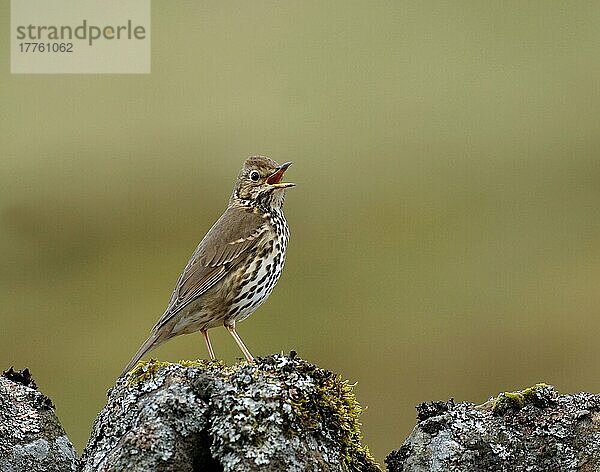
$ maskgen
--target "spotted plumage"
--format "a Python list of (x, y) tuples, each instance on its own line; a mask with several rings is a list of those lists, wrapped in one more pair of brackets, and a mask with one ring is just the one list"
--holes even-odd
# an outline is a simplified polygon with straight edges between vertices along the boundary
[(289, 235), (289, 229), (282, 210), (285, 189), (295, 184), (281, 182), (282, 175), (291, 163), (280, 165), (265, 156), (252, 156), (246, 160), (239, 174), (226, 210), (207, 233), (194, 252), (179, 278), (165, 312), (155, 325), (150, 335), (123, 371), (128, 372), (143, 355), (172, 337), (199, 331), (203, 334), (210, 357), (216, 359), (207, 331), (212, 328), (225, 325), (249, 362), (254, 359), (236, 332), (236, 323), (250, 316), (270, 295), (282, 272)]

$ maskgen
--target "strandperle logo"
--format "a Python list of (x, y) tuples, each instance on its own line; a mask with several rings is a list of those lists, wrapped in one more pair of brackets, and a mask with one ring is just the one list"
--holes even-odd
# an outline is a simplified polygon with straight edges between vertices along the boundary
[(126, 25), (111, 26), (113, 25), (100, 26), (89, 24), (85, 18), (80, 25), (75, 27), (67, 25), (56, 26), (26, 25), (16, 26), (17, 40), (40, 41), (49, 41), (58, 40), (63, 41), (76, 39), (83, 40), (87, 40), (89, 45), (92, 46), (94, 42), (100, 39), (111, 40), (142, 40), (146, 39), (146, 28), (141, 25), (135, 25), (131, 19), (127, 20)]
[(150, 73), (150, 0), (11, 0), (11, 73)]

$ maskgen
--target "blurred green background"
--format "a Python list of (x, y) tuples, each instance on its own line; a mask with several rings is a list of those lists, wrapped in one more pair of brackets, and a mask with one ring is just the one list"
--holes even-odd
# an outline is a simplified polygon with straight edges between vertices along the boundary
[[(545, 380), (564, 392), (600, 391), (600, 316), (600, 2), (581, 2), (172, 2), (153, 0), (151, 75), (10, 75), (7, 33), (1, 36), (4, 64), (0, 79), (0, 367), (30, 368), (42, 390), (54, 400), (60, 418), (78, 448), (82, 449), (108, 389), (164, 309), (176, 279), (198, 241), (223, 210), (244, 157), (257, 152), (296, 163), (287, 174), (298, 186), (287, 193), (286, 212), (292, 233), (285, 273), (268, 302), (238, 329), (255, 356), (296, 349), (300, 356), (358, 382), (357, 395), (367, 409), (363, 418), (365, 439), (379, 460), (400, 445), (415, 423), (415, 403), (448, 397), (482, 403), (492, 394)], [(153, 353), (166, 361), (207, 355), (200, 334), (176, 338)], [(233, 363), (241, 354), (224, 329), (212, 331), (216, 354)], [(9, 3), (1, 2), (2, 30), (9, 29)]]

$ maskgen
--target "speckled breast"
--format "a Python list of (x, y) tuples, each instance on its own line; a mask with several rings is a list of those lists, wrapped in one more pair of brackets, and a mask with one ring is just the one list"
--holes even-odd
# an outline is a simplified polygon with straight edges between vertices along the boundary
[(274, 230), (267, 233), (271, 236), (266, 238), (261, 245), (256, 248), (254, 256), (249, 264), (244, 265), (240, 275), (242, 280), (238, 292), (233, 300), (224, 321), (240, 321), (246, 318), (256, 310), (268, 297), (279, 279), (283, 269), (287, 245), (289, 238), (289, 231), (286, 221), (281, 212), (274, 212), (270, 222)]

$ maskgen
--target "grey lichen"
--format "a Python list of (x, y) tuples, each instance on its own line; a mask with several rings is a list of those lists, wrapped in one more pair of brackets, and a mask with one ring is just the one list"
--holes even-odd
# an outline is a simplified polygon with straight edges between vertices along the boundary
[(79, 469), (77, 455), (54, 412), (54, 408), (50, 400), (37, 390), (28, 371), (16, 372), (12, 368), (0, 375), (0, 471), (22, 471), (73, 472)]
[(418, 406), (419, 422), (400, 449), (391, 453), (386, 460), (389, 472), (429, 472), (462, 471), (517, 472), (524, 471), (590, 472), (600, 470), (600, 395), (585, 393), (570, 395), (559, 395), (552, 387), (545, 384), (538, 384), (530, 388), (515, 392), (504, 392), (480, 406), (471, 403), (437, 402)]
[(337, 375), (291, 356), (275, 355), (260, 359), (254, 364), (242, 363), (229, 367), (221, 363), (199, 361), (171, 364), (154, 361), (139, 364), (126, 378), (120, 379), (110, 393), (107, 405), (97, 418), (92, 435), (83, 456), (84, 471), (150, 470), (267, 471), (380, 471), (366, 447), (362, 446), (359, 419), (361, 408), (355, 398), (351, 385)]

